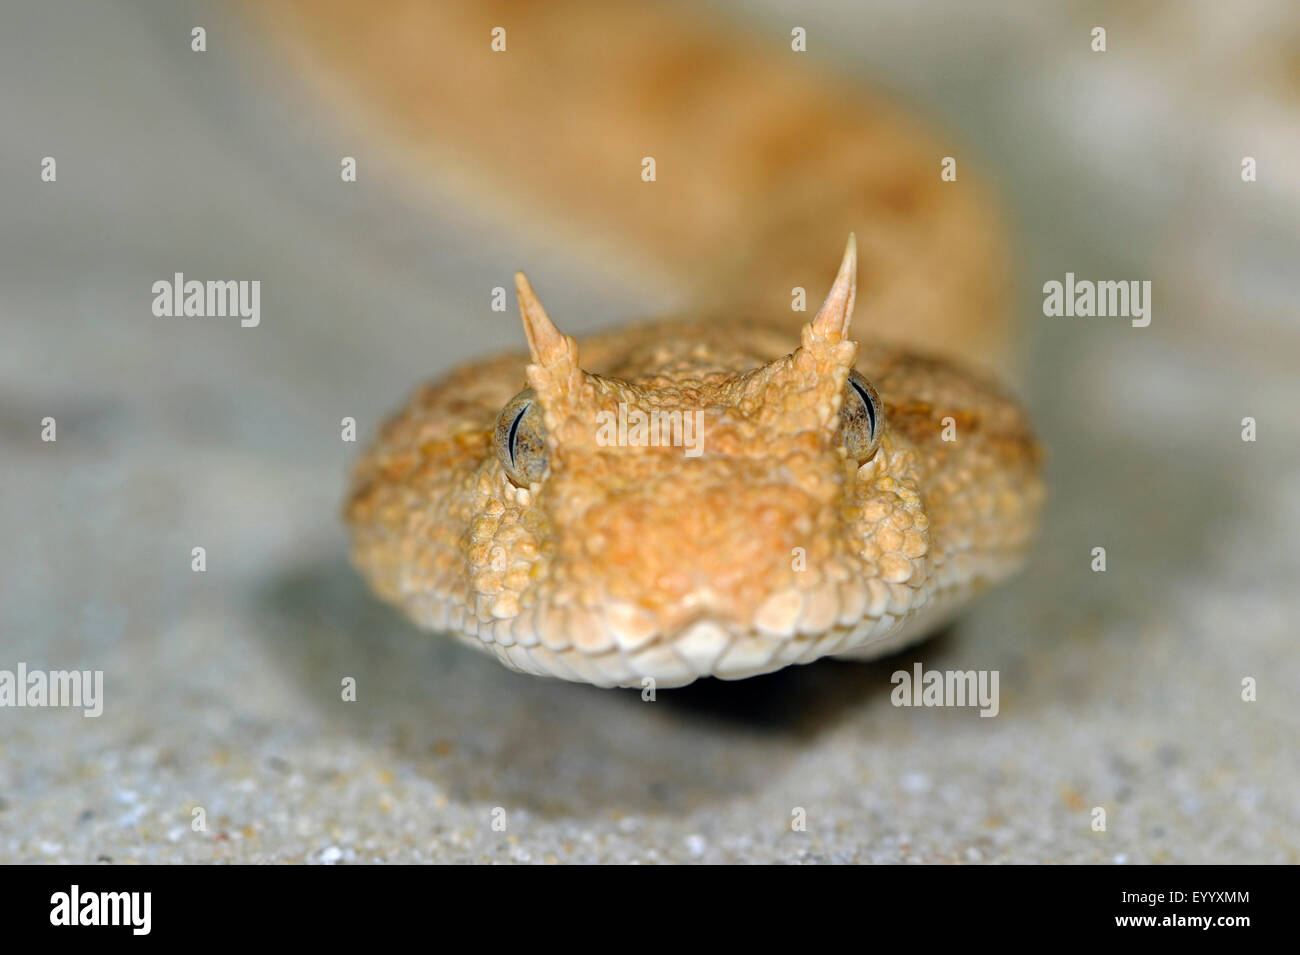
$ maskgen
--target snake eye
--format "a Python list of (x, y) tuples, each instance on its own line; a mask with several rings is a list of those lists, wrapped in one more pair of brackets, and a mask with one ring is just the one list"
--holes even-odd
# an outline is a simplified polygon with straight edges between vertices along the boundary
[(532, 483), (540, 480), (546, 471), (547, 461), (542, 414), (533, 389), (529, 388), (520, 392), (504, 407), (497, 421), (494, 434), (497, 455), (509, 479), (517, 486), (526, 488)]
[(874, 388), (867, 379), (855, 370), (851, 370), (845, 385), (845, 390), (839, 411), (840, 435), (848, 456), (857, 461), (859, 465), (866, 463), (876, 453), (884, 424), (883, 407)]

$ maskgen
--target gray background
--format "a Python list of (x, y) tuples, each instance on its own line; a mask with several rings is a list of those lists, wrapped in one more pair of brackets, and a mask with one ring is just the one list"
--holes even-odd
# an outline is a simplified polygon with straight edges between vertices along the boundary
[[(812, 51), (852, 78), (893, 91), (930, 116), (1000, 189), (1013, 227), (1029, 379), (1023, 389), (1049, 447), (1052, 502), (1031, 570), (933, 643), (879, 665), (824, 663), (738, 684), (704, 683), (642, 704), (638, 695), (527, 678), (406, 623), (370, 598), (347, 564), (338, 508), (354, 446), (339, 441), (339, 418), (355, 415), (365, 436), (416, 382), (472, 355), (521, 342), (515, 319), (489, 312), (487, 292), (523, 261), (546, 280), (548, 306), (579, 332), (657, 310), (643, 289), (481, 218), (472, 205), (402, 177), (278, 66), (276, 52), (223, 4), (6, 2), (0, 20), (0, 666), (104, 669), (107, 705), (99, 720), (60, 710), (0, 710), (0, 861), (1086, 861), (1091, 862), (1298, 861), (1300, 673), (1295, 652), (1300, 495), (1297, 279), (1300, 17), (1285, 3), (1088, 4), (807, 2), (794, 17), (767, 0), (723, 8), (759, 30), (807, 26)], [(1040, 285), (1071, 270), (1081, 277), (1153, 280), (1153, 324), (1042, 318)], [(262, 325), (152, 317), (150, 285), (173, 274), (262, 280)], [(929, 668), (998, 669), (1002, 714), (892, 708), (889, 674), (919, 659)], [(361, 182), (339, 183), (338, 156), (361, 157)], [(1110, 52), (1088, 52), (1091, 26), (1109, 28)], [(190, 53), (189, 28), (207, 26), (209, 53)], [(1240, 182), (1241, 155), (1258, 158), (1260, 182)], [(1108, 548), (1108, 573), (1089, 572), (1091, 547)], [(359, 702), (339, 702), (341, 677), (358, 679)], [(58, 183), (40, 183), (39, 161), (57, 157)], [(1258, 443), (1239, 440), (1244, 415), (1259, 419)], [(208, 548), (207, 574), (189, 570), (195, 544)], [(1259, 680), (1259, 702), (1240, 701), (1242, 677)], [(44, 416), (58, 419), (58, 443), (39, 441)], [(1091, 807), (1107, 808), (1108, 831), (1090, 831)], [(792, 808), (807, 810), (808, 832), (790, 832)], [(489, 828), (493, 807), (507, 810), (507, 832)], [(207, 810), (207, 832), (190, 831), (195, 806)]]

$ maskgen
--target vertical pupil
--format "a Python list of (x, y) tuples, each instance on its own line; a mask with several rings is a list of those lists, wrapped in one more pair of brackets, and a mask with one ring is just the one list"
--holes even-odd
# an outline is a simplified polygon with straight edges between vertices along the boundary
[(507, 445), (510, 457), (512, 468), (515, 464), (515, 444), (517, 432), (521, 422), (530, 405), (525, 405), (517, 415), (512, 423), (508, 436)]
[(857, 382), (850, 378), (849, 382), (862, 401), (867, 411), (872, 437), (876, 429), (876, 415), (874, 406), (868, 394)]

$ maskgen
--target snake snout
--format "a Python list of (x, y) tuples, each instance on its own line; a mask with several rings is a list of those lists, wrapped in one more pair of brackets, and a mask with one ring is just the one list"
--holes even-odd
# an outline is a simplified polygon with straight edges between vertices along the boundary
[(565, 579), (581, 582), (588, 606), (617, 601), (640, 607), (654, 616), (654, 628), (661, 634), (671, 634), (707, 624), (736, 631), (750, 629), (756, 609), (775, 592), (796, 586), (808, 554), (825, 552), (825, 539), (834, 532), (816, 498), (797, 486), (734, 477), (717, 468), (712, 480), (662, 481), (621, 488), (573, 516), (561, 530), (557, 570)]

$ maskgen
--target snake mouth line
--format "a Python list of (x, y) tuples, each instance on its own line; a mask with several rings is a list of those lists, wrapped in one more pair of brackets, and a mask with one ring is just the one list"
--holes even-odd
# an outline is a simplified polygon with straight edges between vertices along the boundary
[[(492, 655), (509, 668), (521, 672), (607, 687), (682, 686), (702, 677), (741, 679), (774, 671), (788, 665), (809, 663), (826, 656), (878, 655), (922, 637), (934, 623), (930, 602), (914, 597), (906, 608), (833, 626), (816, 632), (776, 635), (753, 628), (728, 627), (703, 617), (668, 634), (658, 634), (637, 647), (620, 646), (611, 636), (596, 642), (588, 635), (561, 638), (514, 625), (508, 620), (481, 621), (464, 613), (463, 609), (451, 610), (443, 627), (462, 643)], [(582, 649), (577, 643), (604, 644), (606, 648), (595, 652)]]

